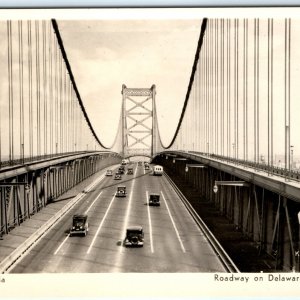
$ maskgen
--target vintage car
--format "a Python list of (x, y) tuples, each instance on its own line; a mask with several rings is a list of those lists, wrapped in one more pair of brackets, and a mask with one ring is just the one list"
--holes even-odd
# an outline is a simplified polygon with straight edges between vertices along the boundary
[(160, 194), (153, 194), (155, 193), (149, 195), (149, 205), (152, 206), (160, 206)]
[(82, 234), (85, 236), (87, 235), (88, 229), (87, 215), (82, 214), (77, 214), (73, 216), (72, 227), (71, 226), (69, 235), (70, 237), (74, 235)]
[(111, 170), (107, 170), (106, 172), (106, 176), (112, 176), (113, 175), (113, 171)]
[(136, 225), (135, 226), (131, 226), (127, 228), (126, 232), (126, 236), (124, 241), (124, 245), (127, 247), (128, 246), (138, 247), (142, 247), (144, 242), (144, 232), (142, 226)]
[(128, 167), (127, 172), (128, 175), (133, 175), (133, 168), (132, 167)]
[(118, 186), (117, 188), (116, 197), (126, 197), (126, 186)]
[(154, 166), (153, 171), (153, 175), (159, 175), (159, 176), (163, 175), (163, 167), (159, 165), (155, 165), (157, 166)]
[(121, 173), (117, 172), (116, 173), (114, 179), (117, 180), (121, 180), (122, 178), (122, 177)]
[(142, 166), (142, 161), (138, 161), (138, 166)]
[(123, 159), (121, 163), (122, 165), (126, 165), (126, 163), (127, 163), (125, 159)]
[(124, 174), (125, 173), (125, 169), (124, 166), (120, 166), (118, 169), (118, 171), (120, 174)]
[(150, 170), (150, 168), (149, 164), (145, 164), (144, 167), (145, 170)]

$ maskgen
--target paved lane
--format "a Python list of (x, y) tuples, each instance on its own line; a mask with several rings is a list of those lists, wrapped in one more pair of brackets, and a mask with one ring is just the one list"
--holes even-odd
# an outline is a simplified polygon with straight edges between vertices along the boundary
[[(21, 261), (11, 272), (17, 273), (56, 272), (145, 272), (223, 272), (224, 269), (205, 238), (164, 176), (152, 176), (150, 171), (145, 172), (144, 167), (134, 164), (134, 175), (123, 175), (120, 182), (111, 177), (106, 177), (91, 191), (57, 224), (45, 236)], [(144, 229), (145, 237), (144, 246), (139, 248), (127, 248), (122, 245), (127, 225), (141, 225)], [(76, 213), (88, 213), (89, 231), (87, 237), (74, 236), (69, 238), (68, 233), (71, 224), (72, 216)], [(147, 199), (150, 193), (160, 193), (161, 203), (160, 207), (148, 206)], [(115, 197), (116, 187), (120, 185), (125, 185), (128, 193), (125, 198)]]

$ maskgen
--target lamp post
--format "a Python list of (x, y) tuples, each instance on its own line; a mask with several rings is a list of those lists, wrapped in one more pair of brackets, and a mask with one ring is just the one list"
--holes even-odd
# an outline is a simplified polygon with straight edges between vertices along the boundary
[(24, 164), (24, 145), (22, 142), (21, 146), (22, 150), (22, 164)]
[(290, 147), (291, 158), (290, 165), (290, 169), (292, 172), (293, 168), (293, 150), (294, 146), (292, 144)]
[(235, 143), (232, 143), (233, 151), (233, 157), (235, 160)]

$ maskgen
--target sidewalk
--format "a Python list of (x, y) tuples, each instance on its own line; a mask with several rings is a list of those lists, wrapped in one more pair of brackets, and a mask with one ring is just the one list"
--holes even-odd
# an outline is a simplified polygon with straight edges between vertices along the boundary
[(9, 255), (19, 246), (56, 213), (61, 209), (78, 194), (82, 192), (85, 188), (103, 174), (105, 174), (107, 169), (114, 168), (114, 166), (110, 166), (105, 168), (97, 173), (89, 177), (56, 199), (56, 200), (49, 204), (40, 211), (32, 216), (31, 218), (24, 221), (21, 225), (16, 227), (8, 234), (3, 235), (2, 240), (0, 240), (0, 262), (2, 261)]

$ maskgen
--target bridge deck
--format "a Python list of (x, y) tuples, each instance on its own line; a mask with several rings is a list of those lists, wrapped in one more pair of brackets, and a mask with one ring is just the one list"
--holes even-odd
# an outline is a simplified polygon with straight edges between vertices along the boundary
[[(13, 273), (60, 272), (169, 272), (224, 272), (224, 268), (201, 231), (197, 226), (172, 188), (163, 177), (152, 176), (142, 167), (134, 165), (134, 175), (123, 175), (122, 181), (117, 181), (110, 177), (106, 177), (94, 188), (68, 213), (42, 239), (12, 270)], [(24, 224), (15, 230), (15, 236), (9, 234), (0, 244), (0, 249), (13, 249), (22, 239), (17, 236), (29, 236), (32, 230), (27, 230), (29, 226), (38, 227), (51, 213), (45, 210), (41, 215), (37, 214), (34, 222), (29, 225)], [(143, 226), (145, 233), (145, 243), (143, 248), (135, 249), (120, 246), (120, 242), (124, 237), (124, 229), (131, 224), (138, 224)], [(83, 213), (88, 211), (90, 231), (86, 237), (68, 237), (67, 232), (70, 227), (72, 215), (76, 213)], [(60, 198), (56, 203), (49, 205), (48, 209), (59, 210), (69, 197), (83, 190), (83, 185)], [(147, 202), (147, 195), (151, 192), (161, 193), (161, 207), (148, 207)], [(126, 198), (118, 198), (114, 197), (117, 185), (126, 185), (128, 193)]]

